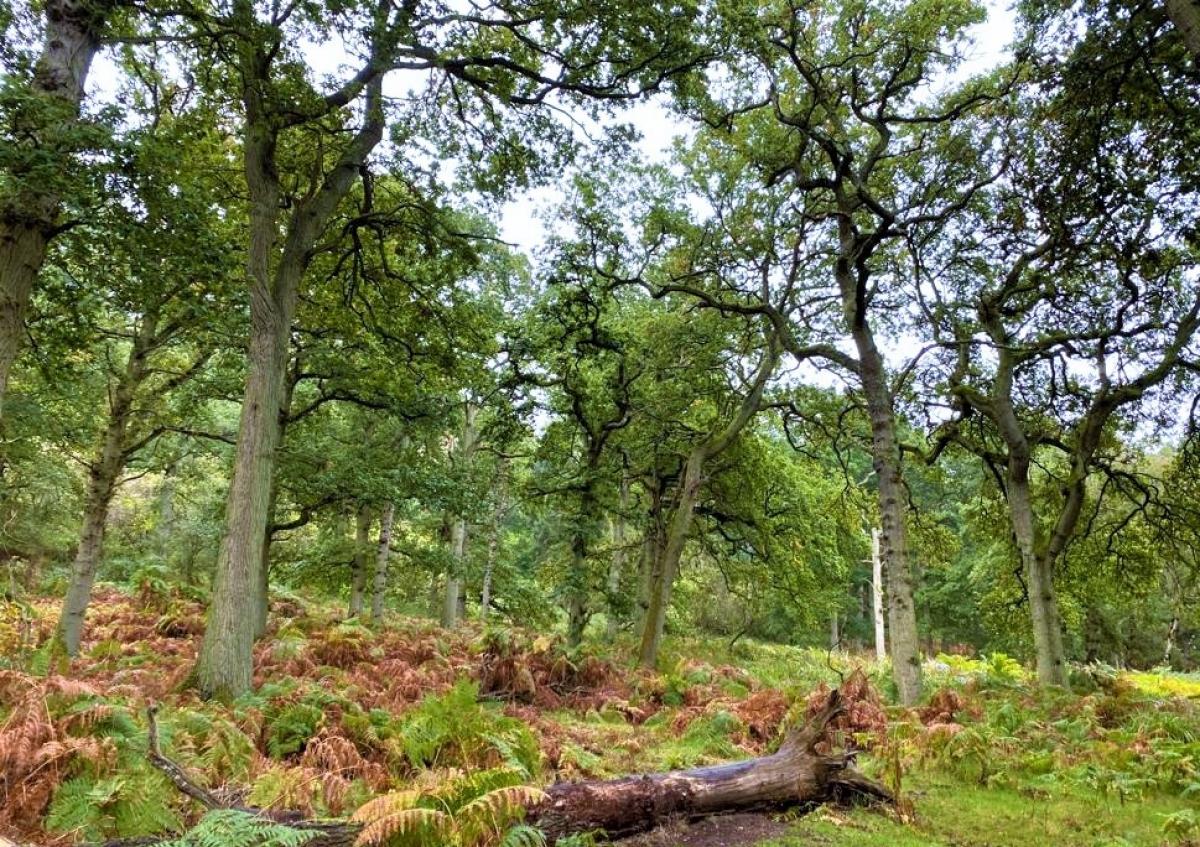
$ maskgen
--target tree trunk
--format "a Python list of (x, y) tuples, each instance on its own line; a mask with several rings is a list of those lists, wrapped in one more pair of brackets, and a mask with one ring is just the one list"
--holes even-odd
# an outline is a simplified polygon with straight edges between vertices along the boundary
[(356, 518), (355, 551), (353, 556), (348, 616), (352, 618), (362, 617), (364, 609), (364, 600), (368, 577), (370, 554), (370, 529), (372, 521), (370, 509), (364, 504), (359, 507)]
[(567, 601), (568, 622), (567, 637), (568, 646), (576, 647), (581, 643), (591, 613), (588, 605), (590, 581), (589, 577), (588, 556), (595, 518), (594, 511), (594, 504), (589, 487), (584, 493), (580, 513), (576, 519), (571, 545), (572, 557), (571, 569), (567, 583), (568, 596)]
[(159, 558), (165, 563), (171, 559), (172, 541), (175, 519), (176, 467), (173, 463), (165, 468), (158, 492), (159, 517), (155, 535)]
[(655, 548), (651, 571), (649, 603), (643, 625), (639, 654), (639, 666), (653, 670), (656, 664), (665, 625), (665, 619), (682, 552), (688, 535), (703, 481), (703, 469), (706, 453), (698, 446), (690, 454), (681, 477), (675, 508), (663, 539)]
[(1173, 24), (1179, 31), (1185, 44), (1196, 62), (1200, 64), (1200, 4), (1194, 0), (1166, 0), (1165, 5), (1167, 13)]
[(888, 631), (890, 635), (893, 673), (901, 703), (913, 705), (920, 699), (922, 683), (913, 581), (909, 563), (904, 492), (901, 478), (899, 441), (896, 436), (893, 401), (882, 360), (869, 329), (864, 323), (854, 333), (860, 356), (862, 382), (871, 424), (873, 464), (877, 475), (878, 499), (881, 522), (881, 559), (885, 569)]
[(278, 415), (287, 357), (287, 337), (294, 305), (272, 303), (264, 296), (252, 297), (252, 325), (248, 374), (235, 454), (234, 469), (226, 505), (226, 530), (220, 547), (206, 629), (197, 664), (197, 682), (203, 698), (232, 699), (249, 690), (251, 684), (252, 650), (265, 597), (263, 590), (265, 538), (269, 521), (275, 453), (279, 435)]
[[(465, 516), (457, 516), (451, 525), (450, 542), (450, 561), (442, 607), (441, 624), (449, 629), (455, 627), (461, 618), (464, 601), (462, 582), (465, 571), (468, 529)], [(465, 472), (470, 466), (477, 445), (478, 433), (476, 426), (477, 407), (473, 401), (468, 400), (465, 405), (462, 436), (459, 442), (457, 459), (460, 470)]]
[(383, 615), (385, 598), (387, 586), (387, 578), (395, 511), (395, 502), (389, 502), (383, 510), (380, 521), (380, 532), (373, 579), (371, 609), (371, 619), (375, 622), (381, 622)]
[[(371, 76), (365, 90), (363, 127), (344, 145), (333, 167), (323, 175), (320, 189), (291, 205), (286, 227), (280, 225), (282, 189), (276, 160), (279, 126), (270, 103), (272, 64), (278, 46), (249, 35), (259, 30), (251, 0), (236, 0), (233, 6), (234, 29), (245, 34), (237, 45), (245, 120), (243, 129), (244, 169), (250, 201), (247, 271), (250, 291), (250, 328), (247, 377), (232, 475), (226, 507), (226, 528), (219, 554), (205, 633), (194, 676), (202, 698), (233, 699), (251, 688), (257, 606), (266, 600), (259, 597), (276, 450), (280, 439), (280, 414), (284, 395), (290, 336), (301, 284), (318, 237), (360, 173), (369, 154), (383, 137), (382, 77)], [(282, 249), (276, 249), (283, 229)]]
[(1041, 685), (1064, 686), (1068, 683), (1061, 621), (1058, 610), (1050, 563), (1037, 552), (1036, 531), (1028, 478), (1028, 460), (1010, 447), (1007, 491), (1011, 522), (1025, 580), (1033, 631), (1038, 679)]
[(675, 819), (693, 819), (739, 811), (805, 806), (840, 799), (892, 800), (886, 789), (856, 772), (846, 754), (820, 755), (814, 749), (823, 740), (825, 725), (844, 709), (835, 691), (828, 706), (802, 730), (792, 732), (776, 754), (734, 763), (604, 781), (551, 784), (544, 800), (527, 811), (527, 820), (544, 831), (550, 843), (573, 833), (603, 831), (606, 838), (620, 838), (648, 830)]
[(623, 477), (620, 485), (619, 504), (617, 513), (612, 521), (612, 534), (613, 548), (607, 582), (607, 619), (605, 637), (610, 642), (615, 639), (618, 631), (621, 605), (619, 598), (621, 583), (626, 564), (627, 553), (626, 548), (626, 517), (630, 500), (630, 483), (628, 477)]
[(58, 636), (67, 655), (76, 657), (81, 641), (85, 614), (88, 607), (97, 569), (101, 561), (109, 507), (127, 459), (126, 446), (130, 418), (136, 393), (147, 375), (146, 356), (153, 345), (158, 323), (154, 316), (146, 315), (143, 319), (130, 350), (125, 367), (112, 391), (108, 419), (99, 454), (91, 463), (82, 530), (58, 627)]
[[(889, 790), (854, 769), (852, 755), (841, 753), (821, 754), (815, 749), (826, 738), (825, 726), (846, 709), (836, 690), (831, 693), (828, 705), (801, 729), (793, 730), (775, 754), (733, 763), (603, 781), (565, 782), (550, 785), (541, 800), (526, 810), (525, 820), (543, 832), (549, 845), (576, 833), (600, 833), (605, 841), (637, 834), (682, 819), (689, 820), (742, 811), (805, 808), (825, 802), (895, 802)], [(163, 772), (176, 788), (208, 809), (233, 808), (316, 832), (308, 847), (351, 847), (361, 830), (356, 822), (298, 820), (299, 814), (283, 809), (258, 809), (236, 806), (191, 780), (183, 768), (161, 754), (152, 706), (148, 750), (151, 765)], [(152, 839), (138, 844), (162, 844)]]
[(880, 549), (880, 531), (876, 528), (872, 528), (872, 601), (876, 658), (881, 661), (887, 656), (884, 606), (885, 598), (883, 574), (883, 566)]
[[(39, 185), (20, 184), (14, 198), (0, 212), (0, 427), (3, 423), (3, 410), (11, 369), (23, 345), (25, 316), (35, 280), (45, 260), (48, 243), (56, 230), (60, 201), (54, 189)], [(44, 7), (45, 31), (42, 52), (35, 67), (31, 87), (32, 93), (60, 102), (65, 110), (37, 132), (51, 150), (64, 128), (78, 119), (90, 66), (99, 47), (99, 38), (111, 8), (110, 3), (85, 0), (48, 0)], [(66, 171), (73, 166), (69, 161), (62, 161), (57, 165)], [(17, 174), (18, 183), (27, 175)]]
[(456, 627), (459, 622), (460, 598), (462, 587), (462, 573), (465, 567), (468, 533), (467, 521), (463, 518), (456, 518), (451, 526), (450, 549), (451, 562), (448, 569), (446, 586), (444, 590), (441, 622), (444, 627), (451, 628)]

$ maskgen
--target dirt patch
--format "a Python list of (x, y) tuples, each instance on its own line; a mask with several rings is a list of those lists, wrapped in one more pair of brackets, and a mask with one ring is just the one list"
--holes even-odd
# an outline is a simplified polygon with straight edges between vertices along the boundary
[(615, 842), (623, 847), (736, 847), (756, 845), (766, 840), (779, 837), (789, 831), (789, 824), (762, 813), (738, 813), (704, 818), (692, 823), (680, 822), (661, 827), (649, 833)]

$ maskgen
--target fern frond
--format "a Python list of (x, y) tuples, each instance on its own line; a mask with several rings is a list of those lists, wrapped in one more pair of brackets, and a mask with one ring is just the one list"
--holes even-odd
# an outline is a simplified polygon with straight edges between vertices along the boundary
[(193, 829), (180, 838), (161, 845), (159, 847), (302, 847), (319, 833), (294, 828), (233, 809), (220, 809), (208, 812)]
[(355, 811), (350, 820), (357, 823), (370, 824), (382, 818), (415, 808), (422, 795), (419, 791), (407, 790), (394, 792), (377, 797), (365, 804)]
[(524, 785), (528, 778), (523, 771), (505, 767), (477, 771), (450, 779), (429, 794), (454, 813), (476, 799), (498, 789)]
[(456, 818), (463, 844), (477, 847), (494, 842), (512, 825), (522, 819), (527, 808), (543, 800), (546, 795), (542, 790), (529, 786), (509, 786), (491, 791), (469, 802), (458, 811)]
[(509, 828), (500, 841), (497, 847), (546, 847), (546, 836), (540, 829), (526, 824), (518, 824)]
[(410, 808), (376, 819), (365, 827), (356, 840), (355, 847), (375, 847), (386, 843), (390, 845), (409, 843), (414, 845), (445, 844), (453, 840), (455, 829), (453, 818), (437, 810), (420, 808)]

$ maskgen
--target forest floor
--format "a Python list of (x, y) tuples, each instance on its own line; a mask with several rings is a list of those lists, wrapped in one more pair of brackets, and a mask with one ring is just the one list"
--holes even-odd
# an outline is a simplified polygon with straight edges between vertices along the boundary
[(898, 793), (896, 809), (819, 808), (804, 814), (742, 815), (669, 826), (629, 843), (648, 847), (763, 845), (1006, 847), (1010, 845), (1200, 845), (1200, 677), (1166, 673), (1126, 674), (1098, 668), (1078, 670), (1075, 693), (1036, 694), (1023, 668), (1008, 658), (941, 657), (927, 664), (928, 702), (913, 711), (889, 705), (887, 668), (864, 658), (741, 640), (734, 648), (714, 639), (671, 639), (658, 674), (629, 670), (630, 644), (587, 644), (573, 651), (554, 638), (471, 623), (450, 633), (422, 620), (392, 617), (379, 629), (337, 619), (337, 609), (313, 601), (281, 600), (273, 606), (270, 632), (255, 651), (255, 692), (231, 704), (204, 703), (180, 687), (194, 660), (204, 619), (198, 601), (149, 587), (132, 594), (108, 587), (97, 593), (82, 654), (70, 668), (53, 667), (45, 649), (58, 611), (51, 600), (0, 606), (0, 834), (21, 843), (67, 844), (146, 834), (172, 834), (197, 821), (201, 812), (146, 762), (146, 707), (157, 703), (163, 751), (213, 792), (256, 806), (342, 818), (379, 793), (413, 787), (433, 791), (477, 773), (505, 771), (531, 784), (659, 771), (760, 756), (778, 742), (782, 727), (804, 719), (838, 682), (851, 707), (832, 727), (830, 743), (861, 748), (860, 766)]

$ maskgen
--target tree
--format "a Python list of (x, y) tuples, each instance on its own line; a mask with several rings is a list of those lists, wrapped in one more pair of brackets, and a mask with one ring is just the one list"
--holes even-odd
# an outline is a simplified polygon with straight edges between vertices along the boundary
[(111, 190), (123, 200), (109, 204), (98, 218), (74, 229), (61, 240), (61, 257), (51, 257), (53, 270), (73, 279), (65, 296), (74, 296), (75, 286), (102, 293), (92, 305), (90, 338), (97, 342), (90, 353), (103, 358), (105, 409), (93, 453), (86, 461), (88, 479), (82, 525), (57, 635), (68, 656), (76, 655), (95, 576), (101, 560), (109, 507), (125, 468), (163, 435), (183, 423), (187, 401), (175, 395), (202, 372), (221, 343), (222, 317), (212, 309), (212, 303), (232, 300), (227, 284), (231, 274), (221, 246), (230, 233), (214, 213), (214, 176), (221, 166), (212, 134), (201, 128), (211, 115), (173, 115), (169, 108), (125, 142), (130, 151), (122, 169), (132, 177), (112, 180)]
[(102, 34), (116, 5), (108, 0), (49, 0), (42, 9), (43, 35), (41, 52), (34, 62), (14, 51), (4, 50), (6, 72), (0, 96), (0, 117), (7, 142), (0, 160), (4, 176), (0, 197), (0, 427), (4, 421), (4, 403), (12, 367), (24, 343), (26, 314), (34, 284), (45, 261), (49, 242), (62, 231), (61, 211), (65, 196), (76, 188), (68, 174), (83, 166), (76, 155), (103, 140), (103, 132), (79, 119), (87, 78), (94, 58), (100, 48)]
[[(723, 20), (733, 46), (725, 60), (732, 84), (692, 93), (680, 103), (705, 125), (690, 156), (697, 189), (715, 210), (713, 230), (744, 257), (750, 244), (771, 260), (754, 285), (708, 286), (697, 283), (695, 260), (661, 288), (691, 295), (707, 307), (728, 315), (760, 314), (770, 321), (784, 350), (800, 361), (823, 361), (841, 370), (861, 397), (870, 421), (870, 446), (877, 482), (894, 672), (903, 703), (920, 697), (921, 675), (895, 392), (883, 344), (891, 320), (914, 300), (900, 246), (918, 233), (944, 228), (990, 176), (965, 120), (997, 95), (989, 82), (975, 82), (941, 96), (933, 94), (940, 77), (957, 63), (954, 47), (982, 11), (969, 3), (892, 5), (859, 3), (803, 8), (781, 2), (755, 18), (732, 13)], [(853, 356), (833, 343), (843, 332), (852, 338)]]
[[(362, 173), (384, 130), (383, 76), (394, 67), (430, 72), (436, 114), (465, 125), (467, 135), (485, 140), (481, 147), (460, 149), (501, 169), (489, 178), (495, 186), (520, 178), (531, 163), (531, 147), (503, 131), (507, 105), (537, 105), (558, 90), (584, 97), (624, 99), (661, 84), (666, 75), (693, 63), (694, 49), (669, 50), (685, 46), (687, 7), (640, 8), (626, 19), (625, 6), (602, 13), (583, 7), (512, 9), (494, 17), (422, 12), (380, 4), (332, 10), (293, 6), (264, 12), (248, 0), (238, 0), (227, 16), (201, 20), (201, 28), (224, 34), (225, 55), (241, 84), (243, 160), (250, 199), (247, 273), (251, 296), (249, 369), (227, 515), (228, 524), (195, 678), (203, 696), (230, 697), (249, 689), (255, 600), (259, 586), (288, 347), (301, 282), (331, 219)], [(332, 92), (323, 95), (308, 80), (290, 45), (288, 28), (330, 27), (349, 20), (366, 45), (357, 70)], [(288, 141), (311, 133), (321, 134), (326, 140), (294, 163), (281, 157)], [(483, 125), (477, 125), (460, 104), (473, 97), (479, 105)], [(462, 140), (438, 127), (439, 136), (449, 145)], [(352, 105), (360, 109), (356, 130), (350, 130)], [(599, 25), (579, 36), (584, 21)]]
[[(1066, 653), (1054, 571), (1080, 528), (1093, 472), (1112, 473), (1119, 448), (1114, 429), (1140, 417), (1139, 407), (1195, 357), (1190, 347), (1200, 324), (1200, 295), (1194, 291), (1195, 246), (1189, 209), (1195, 194), (1186, 181), (1192, 165), (1173, 156), (1180, 122), (1132, 81), (1127, 88), (1102, 76), (1095, 82), (1100, 89), (1115, 84), (1103, 106), (1067, 87), (1057, 72), (1050, 72), (1013, 104), (1028, 120), (1006, 137), (1008, 167), (1005, 177), (983, 195), (971, 219), (942, 244), (930, 243), (920, 250), (927, 313), (937, 340), (948, 352), (938, 373), (955, 413), (936, 430), (934, 454), (951, 441), (972, 451), (991, 467), (1006, 497), (1030, 611), (1040, 681), (1048, 686), (1067, 684)], [(1061, 494), (1048, 504), (1037, 504), (1033, 488), (1039, 465)], [(1081, 47), (1073, 61), (1089, 64), (1088, 52)], [(1146, 156), (1161, 146), (1163, 158)]]

